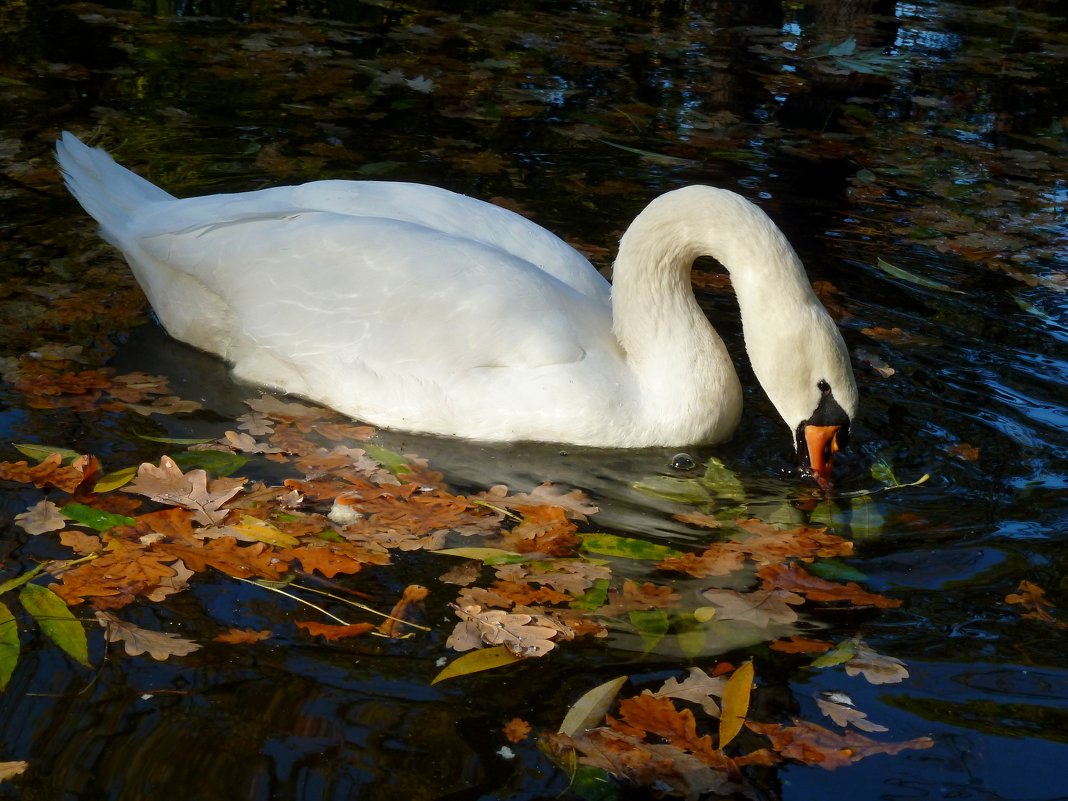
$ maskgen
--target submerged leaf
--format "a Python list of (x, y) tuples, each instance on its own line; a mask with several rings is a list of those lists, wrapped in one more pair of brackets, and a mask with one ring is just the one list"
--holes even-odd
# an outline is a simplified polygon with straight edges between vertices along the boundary
[(644, 540), (605, 533), (589, 533), (580, 535), (583, 548), (590, 552), (605, 555), (633, 559), (661, 561), (670, 557), (681, 557), (684, 553), (667, 546), (649, 542)]

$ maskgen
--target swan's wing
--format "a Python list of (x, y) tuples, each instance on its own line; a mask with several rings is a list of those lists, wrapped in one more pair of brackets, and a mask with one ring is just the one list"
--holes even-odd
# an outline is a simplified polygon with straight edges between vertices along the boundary
[[(161, 320), (176, 337), (237, 360), (241, 354), (228, 352), (235, 342), (252, 349), (268, 349), (286, 363), (326, 364), (339, 371), (347, 365), (381, 374), (418, 373), (430, 382), (482, 367), (530, 368), (578, 362), (590, 350), (615, 350), (606, 282), (602, 278), (599, 296), (592, 298), (556, 278), (546, 269), (490, 244), (404, 221), (321, 212), (274, 212), (262, 203), (253, 203), (243, 217), (219, 217), (216, 199), (200, 198), (169, 203), (177, 233), (154, 233), (152, 224), (126, 231), (124, 247), (142, 281)], [(208, 291), (189, 308), (196, 290), (188, 279)], [(197, 311), (216, 319), (198, 319)]]
[(131, 233), (140, 238), (169, 233), (200, 232), (209, 224), (222, 225), (277, 220), (302, 212), (324, 212), (358, 218), (407, 223), (501, 251), (533, 265), (588, 297), (599, 299), (605, 295), (606, 282), (580, 253), (544, 228), (507, 209), (437, 187), (414, 183), (358, 181), (320, 181), (291, 187), (281, 187), (245, 193), (217, 195), (187, 199), (166, 209), (149, 207), (135, 221)]

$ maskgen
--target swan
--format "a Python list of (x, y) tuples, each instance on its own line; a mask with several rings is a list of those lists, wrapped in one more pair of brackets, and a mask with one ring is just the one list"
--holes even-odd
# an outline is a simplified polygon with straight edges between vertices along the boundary
[(740, 308), (745, 343), (756, 377), (790, 430), (803, 472), (827, 488), (834, 452), (846, 443), (859, 397), (842, 335), (817, 298), (790, 243), (763, 211), (731, 190), (693, 185), (658, 196), (641, 212), (621, 238), (611, 286), (580, 253), (548, 231), (511, 211), (436, 187), (411, 183), (328, 180), (249, 192), (178, 199), (118, 164), (106, 153), (65, 132), (57, 143), (57, 159), (68, 190), (100, 225), (101, 235), (122, 252), (169, 335), (229, 361), (238, 379), (311, 399), (361, 420), (389, 428), (494, 441), (534, 440), (600, 447), (683, 446), (723, 441), (739, 424), (743, 393), (726, 348), (695, 300), (689, 277), (694, 258), (710, 254), (728, 269)]

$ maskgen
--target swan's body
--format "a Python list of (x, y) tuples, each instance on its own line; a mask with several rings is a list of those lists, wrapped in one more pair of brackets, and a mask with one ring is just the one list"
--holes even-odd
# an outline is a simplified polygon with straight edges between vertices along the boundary
[(757, 377), (793, 431), (821, 405), (821, 380), (833, 387), (833, 400), (851, 419), (858, 398), (842, 337), (810, 288), (802, 266), (783, 235), (763, 212), (733, 192), (698, 186), (672, 191), (649, 204), (622, 238), (612, 288), (581, 255), (552, 234), (513, 212), (444, 190), (418, 184), (330, 181), (237, 194), (176, 199), (66, 133), (56, 149), (69, 189), (101, 226), (103, 236), (122, 250), (161, 322), (172, 336), (230, 360), (239, 378), (313, 399), (359, 419), (388, 427), (489, 440), (543, 440), (597, 446), (675, 446), (718, 441), (730, 436), (741, 416), (741, 388), (725, 348), (698, 305), (688, 281), (695, 257), (712, 254), (729, 269), (739, 301), (747, 345)]

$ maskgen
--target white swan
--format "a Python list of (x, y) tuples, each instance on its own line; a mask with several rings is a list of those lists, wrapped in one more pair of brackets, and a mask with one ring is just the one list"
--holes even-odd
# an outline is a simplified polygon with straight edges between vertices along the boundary
[(784, 236), (760, 209), (730, 191), (696, 185), (654, 199), (622, 236), (611, 287), (578, 252), (541, 227), (510, 211), (438, 188), (408, 183), (325, 181), (244, 193), (177, 199), (114, 162), (109, 155), (64, 132), (56, 151), (68, 189), (100, 224), (102, 236), (121, 250), (169, 334), (230, 361), (238, 378), (315, 400), (352, 416), (385, 427), (486, 440), (537, 440), (610, 447), (675, 446), (717, 442), (730, 436), (739, 421), (743, 395), (728, 353), (695, 300), (688, 277), (695, 257), (711, 254), (728, 268), (740, 306), (745, 342), (757, 378), (794, 435), (802, 466), (826, 485), (832, 454), (845, 439), (857, 406), (857, 389), (839, 330), (814, 295), (800, 261)]

